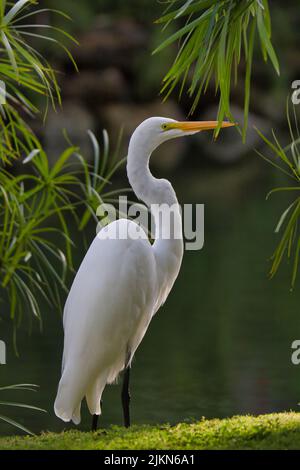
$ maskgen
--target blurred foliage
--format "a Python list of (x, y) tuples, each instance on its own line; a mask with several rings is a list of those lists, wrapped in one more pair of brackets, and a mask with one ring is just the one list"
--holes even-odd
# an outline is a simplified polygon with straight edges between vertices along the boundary
[[(147, 22), (147, 25), (151, 24), (161, 11), (161, 2), (157, 0), (132, 0), (128, 1), (120, 0), (87, 0), (80, 2), (75, 2), (72, 0), (61, 0), (59, 6), (62, 9), (75, 19), (67, 28), (74, 31), (90, 29), (96, 14), (105, 14), (116, 17), (127, 16), (134, 19)], [(51, 9), (53, 5), (53, 0), (46, 0), (42, 3)]]
[[(27, 42), (26, 38), (37, 38), (52, 42), (52, 37), (35, 33), (33, 28), (55, 30), (72, 41), (76, 41), (70, 35), (47, 24), (28, 24), (23, 21), (49, 10), (35, 8), (37, 2), (26, 0), (20, 0), (16, 3), (0, 0), (0, 79), (5, 83), (7, 91), (7, 103), (0, 105), (0, 281), (0, 301), (8, 301), (10, 317), (16, 327), (20, 324), (25, 312), (30, 320), (33, 315), (41, 321), (40, 299), (44, 299), (52, 305), (60, 307), (60, 293), (67, 290), (65, 279), (67, 270), (72, 268), (72, 241), (66, 218), (68, 214), (75, 218), (77, 227), (82, 230), (94, 214), (99, 203), (106, 197), (111, 197), (111, 192), (101, 196), (116, 168), (122, 163), (111, 157), (108, 151), (108, 136), (104, 133), (104, 152), (101, 159), (99, 145), (94, 135), (89, 133), (94, 150), (94, 164), (92, 168), (80, 153), (80, 149), (74, 146), (67, 140), (66, 149), (58, 158), (54, 166), (50, 167), (47, 155), (36, 137), (24, 120), (24, 116), (39, 113), (32, 98), (27, 97), (41, 95), (54, 107), (61, 103), (60, 92), (54, 70), (44, 57)], [(19, 165), (22, 173), (15, 177), (11, 171), (12, 163), (17, 159), (27, 166)], [(63, 48), (74, 64), (73, 59), (65, 45), (54, 39), (53, 42)], [(56, 242), (50, 241), (53, 235), (57, 236)], [(56, 11), (58, 15), (66, 17), (63, 13)], [(79, 218), (83, 209), (83, 219)], [(57, 267), (61, 265), (61, 273)]]
[[(226, 117), (234, 121), (230, 108), (230, 100), (232, 85), (232, 81), (237, 82), (238, 78), (238, 67), (242, 59), (246, 62), (245, 80), (243, 138), (245, 141), (248, 122), (252, 65), (256, 37), (258, 34), (261, 49), (264, 60), (270, 59), (275, 70), (279, 75), (279, 64), (271, 42), (271, 20), (267, 0), (223, 0), (169, 0), (167, 11), (157, 22), (167, 26), (172, 22), (185, 18), (184, 26), (180, 23), (177, 31), (164, 41), (160, 45), (154, 52), (157, 53), (176, 42), (181, 41), (179, 49), (174, 62), (165, 77), (162, 92), (166, 92), (166, 99), (181, 81), (180, 96), (187, 85), (188, 93), (193, 99), (191, 114), (195, 109), (201, 96), (207, 89), (212, 78), (214, 77), (216, 92), (219, 92), (219, 103), (218, 118), (220, 122)], [(218, 133), (220, 128), (215, 131)]]
[[(36, 391), (37, 386), (33, 384), (17, 384), (8, 386), (0, 387), (0, 392), (7, 391), (11, 392), (12, 391), (22, 391), (20, 392), (29, 391)], [(6, 407), (21, 408), (25, 408), (30, 410), (35, 411), (45, 412), (45, 410), (32, 405), (28, 405), (23, 403), (7, 401), (0, 401), (0, 406)], [(20, 430), (21, 430), (31, 435), (35, 435), (31, 431), (21, 424), (20, 423), (5, 415), (0, 414), (0, 420), (9, 424)]]
[(275, 193), (287, 193), (293, 196), (293, 200), (284, 211), (281, 215), (275, 229), (275, 233), (282, 233), (280, 241), (272, 257), (273, 262), (270, 273), (271, 277), (275, 275), (279, 268), (285, 255), (292, 260), (292, 278), (291, 283), (293, 288), (295, 284), (297, 276), (299, 264), (300, 246), (300, 185), (300, 135), (297, 116), (294, 106), (292, 118), (288, 105), (287, 108), (287, 118), (290, 134), (291, 141), (288, 146), (282, 147), (274, 131), (272, 131), (273, 140), (270, 140), (258, 130), (259, 134), (268, 147), (271, 152), (271, 157), (266, 156), (258, 152), (261, 156), (278, 170), (288, 176), (293, 181), (293, 185), (289, 186), (277, 187), (270, 191), (266, 198), (268, 198)]

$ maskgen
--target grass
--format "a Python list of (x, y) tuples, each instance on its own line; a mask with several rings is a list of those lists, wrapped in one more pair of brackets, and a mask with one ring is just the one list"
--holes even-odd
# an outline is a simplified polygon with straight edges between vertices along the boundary
[(0, 438), (0, 450), (19, 450), (23, 449), (42, 450), (57, 450), (71, 449), (76, 450), (83, 449), (88, 450), (161, 449), (209, 449), (291, 449), (300, 449), (300, 413), (290, 412), (257, 416), (238, 416), (226, 419), (203, 420), (193, 423), (181, 423), (174, 426), (167, 425), (149, 426), (134, 426), (128, 430), (116, 426), (93, 433), (86, 433), (75, 430), (64, 432), (60, 434), (50, 433), (45, 433), (39, 436), (13, 437)]

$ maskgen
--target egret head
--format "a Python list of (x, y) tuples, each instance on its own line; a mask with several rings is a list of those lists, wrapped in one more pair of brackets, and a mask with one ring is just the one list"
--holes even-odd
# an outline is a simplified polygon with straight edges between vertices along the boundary
[[(154, 149), (159, 145), (171, 139), (195, 134), (201, 132), (216, 129), (218, 126), (218, 121), (177, 121), (173, 119), (161, 117), (151, 117), (142, 122), (136, 129), (133, 135), (134, 139), (138, 137), (138, 140), (143, 141), (144, 145), (148, 144)], [(237, 124), (225, 121), (220, 124), (220, 128), (230, 127)]]

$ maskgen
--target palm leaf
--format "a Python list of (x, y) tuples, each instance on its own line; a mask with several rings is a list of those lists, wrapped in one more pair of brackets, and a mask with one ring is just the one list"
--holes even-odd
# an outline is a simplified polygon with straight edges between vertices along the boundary
[[(177, 31), (165, 39), (153, 52), (157, 53), (181, 40), (181, 46), (171, 67), (164, 78), (161, 92), (168, 98), (173, 91), (177, 88), (181, 97), (185, 88), (192, 101), (191, 113), (194, 113), (202, 95), (207, 89), (210, 82), (214, 80), (219, 99), (218, 119), (220, 123), (226, 117), (230, 120), (234, 120), (230, 108), (230, 103), (232, 80), (237, 80), (238, 75), (237, 71), (242, 57), (246, 63), (246, 68), (244, 88), (244, 107), (243, 140), (245, 141), (249, 115), (251, 77), (253, 56), (257, 32), (260, 39), (260, 45), (265, 61), (269, 58), (275, 70), (279, 75), (279, 63), (274, 49), (271, 42), (271, 20), (267, 0), (258, 1), (254, 0), (242, 1), (224, 0), (220, 1), (212, 0), (170, 0), (168, 7), (168, 12), (156, 22), (168, 25), (175, 20), (178, 24)], [(181, 18), (187, 16), (186, 22), (182, 26)], [(191, 74), (191, 82), (187, 84), (187, 76)], [(215, 135), (219, 133), (220, 126), (215, 130)]]

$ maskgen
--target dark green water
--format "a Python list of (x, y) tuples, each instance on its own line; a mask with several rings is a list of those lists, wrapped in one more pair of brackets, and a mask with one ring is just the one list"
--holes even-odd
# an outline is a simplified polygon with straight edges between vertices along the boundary
[[(268, 259), (277, 240), (272, 232), (283, 204), (264, 201), (266, 192), (275, 183), (270, 176), (262, 176), (260, 166), (251, 169), (219, 170), (201, 175), (196, 173), (175, 183), (181, 202), (205, 202), (205, 248), (200, 251), (186, 253), (179, 278), (167, 302), (156, 317), (136, 355), (132, 372), (132, 419), (134, 423), (175, 422), (203, 417), (223, 417), (243, 413), (263, 413), (286, 410), (297, 410), (300, 399), (300, 368), (291, 364), (291, 342), (300, 337), (299, 295), (297, 289), (293, 294), (289, 292), (290, 271), (286, 266), (273, 281), (269, 281), (267, 275), (269, 264)], [(61, 321), (56, 311), (45, 307), (44, 318), (44, 331), (41, 335), (36, 329), (31, 336), (20, 332), (18, 337), (20, 358), (14, 357), (9, 326), (1, 325), (0, 339), (6, 340), (8, 347), (7, 365), (0, 367), (0, 385), (26, 382), (40, 384), (40, 390), (35, 394), (30, 392), (12, 393), (4, 398), (30, 403), (45, 408), (49, 413), (43, 414), (3, 407), (0, 412), (22, 422), (34, 431), (49, 430), (56, 431), (71, 427), (59, 421), (53, 414), (53, 403), (59, 378), (62, 347), (62, 330)], [(102, 426), (122, 423), (120, 399), (120, 385), (107, 386), (104, 395)], [(88, 429), (90, 420), (84, 404), (81, 429)], [(0, 423), (0, 434), (16, 433), (14, 429)], [(84, 253), (78, 250), (78, 262)]]

